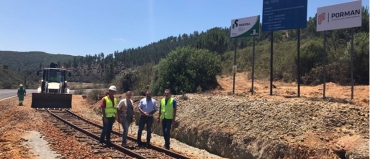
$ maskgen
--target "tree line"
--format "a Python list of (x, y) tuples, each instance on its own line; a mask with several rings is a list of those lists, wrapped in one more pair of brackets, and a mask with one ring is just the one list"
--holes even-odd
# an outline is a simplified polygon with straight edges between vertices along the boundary
[[(171, 36), (161, 40), (142, 47), (132, 48), (121, 51), (116, 51), (108, 56), (109, 60), (104, 60), (104, 56), (98, 55), (92, 56), (88, 55), (81, 59), (83, 64), (100, 63), (101, 68), (112, 62), (114, 67), (119, 63), (123, 64), (125, 68), (133, 68), (150, 63), (158, 64), (160, 60), (166, 57), (172, 51), (179, 47), (185, 47), (187, 46), (198, 49), (205, 49), (220, 55), (221, 63), (230, 63), (230, 54), (234, 49), (234, 40), (229, 38), (229, 28), (224, 28), (216, 27), (203, 32), (195, 31), (189, 34), (181, 34), (177, 36)], [(305, 84), (315, 84), (320, 82), (318, 76), (309, 77), (307, 76), (317, 74), (322, 66), (323, 38), (324, 32), (316, 32), (316, 24), (317, 14), (313, 17), (310, 17), (307, 22), (307, 28), (301, 29), (301, 65), (302, 76)], [(350, 33), (351, 29), (341, 29), (337, 30), (327, 31), (327, 53), (328, 55), (327, 64), (329, 68), (335, 68), (340, 66), (343, 70), (339, 69), (335, 72), (341, 71), (342, 77), (338, 77), (334, 72), (329, 73), (328, 80), (345, 84), (349, 83), (347, 76), (344, 72), (348, 73), (346, 64), (349, 52)], [(362, 26), (354, 28), (355, 38), (355, 53), (354, 57), (355, 61), (355, 80), (357, 84), (368, 84), (368, 61), (368, 48), (366, 45), (369, 29), (369, 15), (368, 8), (363, 7), (362, 12)], [(290, 52), (291, 60), (285, 59), (287, 63), (284, 67), (296, 65), (296, 50), (297, 30), (284, 30), (273, 32), (276, 52)], [(253, 43), (252, 38), (241, 38), (237, 40), (237, 46), (238, 52), (250, 49)], [(270, 40), (270, 32), (261, 32), (260, 36), (256, 38), (256, 43), (257, 47), (262, 47), (268, 45)], [(277, 74), (276, 80), (282, 79), (292, 81), (296, 79), (295, 73), (290, 76), (282, 74), (291, 74), (291, 72), (285, 72), (282, 67), (281, 70), (276, 70)], [(263, 49), (255, 53), (265, 57), (269, 50)], [(232, 64), (223, 67), (223, 71), (227, 72), (231, 68)], [(240, 71), (252, 65), (249, 63), (245, 67), (240, 67)], [(250, 59), (250, 57), (241, 57), (238, 59)], [(276, 63), (281, 63), (281, 61), (276, 61)], [(309, 78), (315, 78), (310, 80)]]
[[(230, 31), (229, 28), (216, 27), (203, 32), (195, 31), (189, 34), (180, 34), (177, 36), (171, 36), (153, 43), (135, 48), (130, 48), (119, 51), (117, 50), (110, 54), (99, 53), (92, 55), (81, 56), (61, 57), (56, 58), (59, 65), (64, 67), (73, 71), (76, 76), (72, 77), (71, 81), (92, 82), (99, 82), (110, 83), (128, 70), (143, 70), (139, 67), (146, 67), (149, 63), (153, 72), (155, 67), (161, 60), (166, 58), (169, 54), (177, 49), (186, 47), (185, 52), (192, 50), (197, 54), (192, 48), (199, 50), (208, 50), (220, 59), (221, 73), (226, 74), (231, 72), (234, 46), (234, 39), (229, 38)], [(308, 19), (306, 28), (301, 29), (301, 69), (302, 74), (301, 79), (304, 84), (316, 84), (321, 83), (323, 54), (323, 32), (316, 32), (316, 23), (317, 15)], [(328, 81), (336, 82), (344, 85), (349, 84), (349, 43), (351, 38), (350, 29), (341, 29), (337, 30), (327, 31), (327, 59)], [(274, 31), (274, 80), (296, 81), (296, 73), (297, 63), (296, 50), (297, 30), (283, 30), (279, 31)], [(369, 84), (368, 62), (369, 56), (368, 42), (369, 24), (369, 15), (368, 8), (363, 7), (362, 12), (362, 26), (354, 28), (355, 38), (354, 71), (355, 84)], [(257, 78), (269, 76), (269, 56), (270, 32), (261, 32), (260, 36), (256, 37), (256, 50), (255, 69)], [(236, 44), (238, 55), (237, 61), (238, 71), (250, 71), (251, 67), (251, 49), (253, 42), (253, 38), (239, 38)], [(39, 67), (46, 65), (45, 61), (38, 60)], [(155, 78), (147, 80), (151, 82)], [(151, 85), (147, 82), (143, 85)]]

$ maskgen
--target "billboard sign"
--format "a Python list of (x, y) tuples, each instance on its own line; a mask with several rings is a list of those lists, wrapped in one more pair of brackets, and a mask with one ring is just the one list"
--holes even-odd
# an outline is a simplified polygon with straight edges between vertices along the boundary
[(351, 2), (334, 5), (317, 8), (317, 31), (322, 31), (339, 29), (355, 27), (358, 27), (362, 25), (362, 6), (361, 1), (353, 1)]
[(260, 17), (259, 15), (257, 16), (250, 17), (235, 19), (231, 20), (231, 24), (230, 35), (231, 38), (245, 37), (254, 36), (259, 36), (260, 24)]
[(263, 0), (263, 4), (262, 27), (262, 32), (281, 30), (295, 29), (302, 28), (306, 28), (307, 24), (307, 0)]

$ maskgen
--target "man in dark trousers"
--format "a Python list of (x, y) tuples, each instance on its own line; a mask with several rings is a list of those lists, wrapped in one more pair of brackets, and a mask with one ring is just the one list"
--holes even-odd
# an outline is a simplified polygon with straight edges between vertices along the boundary
[(151, 133), (151, 129), (153, 121), (153, 114), (158, 110), (156, 102), (156, 100), (151, 97), (151, 93), (148, 89), (146, 92), (146, 98), (141, 99), (139, 104), (138, 107), (139, 110), (141, 114), (139, 122), (139, 126), (137, 138), (137, 142), (138, 146), (142, 146), (141, 139), (142, 132), (145, 125), (146, 123), (147, 130), (146, 147), (149, 147), (150, 145)]
[(103, 128), (99, 141), (100, 145), (103, 146), (104, 140), (105, 137), (106, 139), (106, 146), (111, 146), (110, 136), (112, 131), (112, 127), (115, 121), (116, 116), (117, 112), (117, 100), (114, 96), (114, 95), (116, 91), (116, 87), (114, 86), (110, 86), (109, 89), (109, 94), (102, 99), (101, 107), (102, 111)]
[(26, 96), (26, 92), (25, 87), (24, 89), (22, 84), (20, 84), (19, 87), (20, 87), (17, 92), (17, 94), (19, 101), (19, 106), (22, 106), (23, 104), (24, 96)]
[(160, 109), (158, 119), (158, 123), (160, 123), (160, 119), (162, 119), (162, 129), (165, 142), (164, 148), (166, 149), (170, 149), (170, 137), (171, 125), (173, 125), (175, 123), (176, 113), (177, 104), (175, 99), (171, 97), (170, 90), (168, 89), (167, 88), (164, 92), (165, 98), (162, 99), (160, 103)]

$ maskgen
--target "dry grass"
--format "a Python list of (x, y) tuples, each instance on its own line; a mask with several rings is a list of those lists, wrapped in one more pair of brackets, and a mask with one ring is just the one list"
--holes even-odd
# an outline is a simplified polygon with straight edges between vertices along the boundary
[[(270, 95), (270, 81), (267, 79), (258, 80), (254, 80), (254, 89), (255, 93), (253, 96), (250, 92), (252, 81), (247, 72), (241, 72), (236, 74), (235, 90), (235, 94), (241, 95), (250, 98), (271, 98), (275, 99), (292, 98), (303, 100), (326, 101), (343, 103), (347, 103), (369, 107), (369, 85), (358, 85), (354, 86), (354, 99), (351, 100), (351, 86), (342, 86), (335, 83), (329, 82), (326, 83), (326, 87), (325, 94), (326, 98), (323, 100), (323, 84), (314, 86), (308, 86), (300, 85), (300, 98), (297, 98), (298, 94), (298, 86), (295, 82), (289, 83), (278, 81), (274, 81), (273, 84), (277, 87), (272, 89), (274, 95)], [(230, 75), (224, 75), (217, 78), (219, 83), (221, 87), (210, 92), (216, 94), (227, 94), (232, 92), (233, 84), (233, 77), (230, 73)]]

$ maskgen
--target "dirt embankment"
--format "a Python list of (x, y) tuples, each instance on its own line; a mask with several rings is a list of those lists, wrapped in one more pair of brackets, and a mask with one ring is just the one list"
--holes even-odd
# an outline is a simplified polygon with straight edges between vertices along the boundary
[[(311, 158), (338, 158), (342, 156), (354, 154), (368, 157), (368, 151), (363, 151), (364, 148), (368, 148), (368, 108), (349, 104), (344, 104), (322, 101), (315, 101), (272, 99), (249, 99), (244, 97), (236, 96), (213, 95), (207, 94), (187, 94), (188, 100), (182, 100), (182, 96), (176, 96), (179, 105), (177, 121), (179, 121), (179, 126), (172, 131), (172, 137), (187, 144), (206, 150), (210, 152), (224, 157), (237, 158)], [(153, 128), (155, 133), (161, 134), (161, 129), (154, 123)], [(135, 119), (138, 121), (138, 111)], [(355, 149), (361, 149), (360, 152)]]
[[(175, 96), (178, 101), (178, 116), (179, 126), (172, 131), (172, 136), (178, 140), (185, 143), (224, 157), (239, 158), (337, 158), (368, 158), (368, 151), (369, 113), (368, 109), (369, 103), (369, 86), (354, 86), (354, 99), (350, 100), (350, 86), (342, 86), (328, 82), (325, 91), (326, 98), (323, 100), (323, 86), (300, 86), (300, 97), (297, 97), (298, 93), (296, 83), (287, 83), (274, 81), (273, 95), (270, 95), (269, 81), (256, 80), (254, 84), (255, 95), (250, 94), (251, 82), (248, 73), (238, 73), (236, 77), (235, 90), (235, 95), (231, 95), (232, 89), (232, 76), (217, 77), (221, 88), (202, 94), (186, 94), (188, 100), (183, 100), (183, 96)], [(161, 129), (157, 124), (153, 124), (154, 133), (161, 134)], [(140, 113), (136, 111), (136, 122)], [(154, 97), (159, 101), (161, 97)], [(141, 98), (137, 97), (136, 102)]]
[[(343, 158), (368, 158), (369, 123), (368, 119), (369, 115), (369, 86), (355, 86), (354, 99), (350, 99), (350, 87), (337, 85), (333, 83), (328, 83), (326, 94), (328, 98), (322, 100), (322, 86), (301, 86), (301, 98), (292, 98), (297, 95), (297, 85), (278, 82), (274, 82), (275, 87), (272, 96), (269, 95), (269, 81), (255, 81), (255, 95), (249, 95), (250, 79), (244, 74), (237, 74), (235, 95), (228, 95), (232, 90), (232, 78), (226, 76), (218, 79), (222, 88), (203, 94), (186, 94), (187, 100), (183, 99), (182, 96), (174, 96), (178, 101), (178, 126), (172, 130), (172, 137), (187, 144), (225, 157), (236, 158)], [(78, 156), (82, 158), (105, 157), (92, 154), (90, 148), (68, 136), (56, 128), (43, 116), (30, 108), (30, 96), (26, 96), (24, 107), (17, 107), (15, 99), (8, 100), (0, 102), (0, 156), (7, 158), (35, 158), (27, 147), (22, 146), (22, 135), (29, 130), (39, 131), (46, 136), (52, 148), (60, 152), (62, 156)], [(101, 122), (99, 117), (94, 110), (99, 110), (99, 102), (90, 106), (81, 96), (73, 96), (73, 110), (82, 114), (86, 117)], [(154, 120), (153, 131), (161, 135), (161, 129)], [(136, 108), (141, 97), (134, 97)], [(138, 122), (138, 112), (136, 112), (136, 122)], [(161, 97), (154, 97), (159, 101)]]

